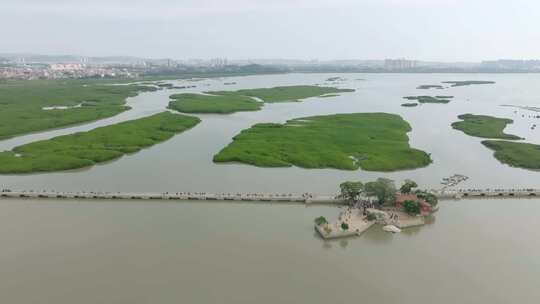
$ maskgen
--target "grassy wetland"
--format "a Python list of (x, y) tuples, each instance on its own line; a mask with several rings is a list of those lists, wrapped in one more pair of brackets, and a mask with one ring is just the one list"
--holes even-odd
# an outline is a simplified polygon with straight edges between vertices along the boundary
[(133, 153), (169, 139), (175, 135), (193, 127), (200, 122), (199, 118), (183, 115), (163, 112), (148, 117), (99, 128), (86, 132), (76, 133), (69, 135), (56, 137), (49, 140), (39, 141), (17, 147), (11, 151), (0, 152), (0, 174), (15, 174), (58, 171), (88, 167), (100, 163), (116, 159), (126, 154)]
[(514, 120), (503, 118), (482, 115), (464, 114), (457, 117), (462, 120), (460, 121), (452, 123), (452, 128), (459, 130), (468, 135), (477, 137), (498, 139), (521, 140), (519, 136), (504, 133), (504, 130), (508, 124), (512, 124)]
[(225, 114), (243, 111), (255, 111), (260, 110), (263, 104), (254, 100), (253, 98), (245, 96), (229, 95), (209, 95), (185, 93), (183, 94), (176, 94), (169, 97), (173, 99), (169, 104), (169, 108), (173, 109), (180, 112), (189, 113), (214, 113)]
[(443, 89), (445, 88), (441, 85), (421, 85), (416, 88), (418, 89), (422, 89), (426, 90), (433, 89)]
[[(332, 97), (337, 96), (337, 93), (350, 92), (355, 91), (350, 89), (340, 89), (332, 87), (310, 86), (302, 86), (284, 86), (269, 88), (248, 89), (235, 91), (211, 91), (204, 94), (176, 94), (169, 97), (173, 100), (169, 103), (169, 108), (186, 113), (212, 113), (225, 114), (243, 111), (256, 111), (260, 109), (264, 103), (289, 102), (299, 102), (303, 99), (314, 97)], [(255, 98), (261, 100), (262, 102), (255, 100)]]
[(152, 87), (136, 85), (110, 85), (99, 81), (65, 80), (34, 80), (32, 81), (10, 81), (0, 84), (0, 140), (27, 133), (62, 127), (101, 119), (113, 116), (130, 108), (125, 106), (126, 98), (134, 96), (143, 91), (155, 91)]
[(525, 169), (540, 170), (540, 145), (525, 143), (491, 140), (487, 140), (482, 142), (483, 145), (494, 151), (494, 157), (501, 162), (508, 165)]
[(305, 85), (299, 85), (295, 86), (282, 86), (267, 88), (248, 89), (231, 92), (224, 91), (218, 92), (209, 92), (212, 94), (224, 94), (231, 95), (229, 94), (254, 97), (258, 98), (267, 103), (286, 102), (299, 102), (303, 99), (330, 94), (353, 92), (355, 91), (352, 89), (341, 89), (332, 87)]
[(476, 85), (491, 84), (495, 84), (495, 82), (493, 81), (476, 81), (468, 80), (466, 81), (444, 81), (441, 83), (450, 84), (452, 88), (453, 87), (465, 86)]
[(446, 104), (450, 102), (453, 97), (454, 96), (434, 96), (436, 97), (430, 96), (406, 96), (402, 98), (413, 101), (417, 101), (419, 103), (429, 103), (442, 104)]
[(411, 131), (410, 125), (398, 115), (382, 113), (354, 113), (307, 117), (290, 120), (284, 124), (266, 123), (257, 124), (235, 136), (232, 143), (214, 156), (214, 162), (220, 163), (229, 162), (239, 162), (261, 167), (285, 167), (296, 166), (304, 168), (332, 168), (346, 170), (355, 170), (359, 168), (370, 171), (391, 171), (411, 169), (427, 166), (431, 163), (431, 158), (427, 153), (410, 147), (407, 132)]

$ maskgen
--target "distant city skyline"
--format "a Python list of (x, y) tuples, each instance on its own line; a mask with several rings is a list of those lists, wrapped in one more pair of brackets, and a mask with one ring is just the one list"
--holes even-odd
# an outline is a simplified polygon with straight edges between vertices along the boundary
[(205, 0), (118, 0), (114, 1), (98, 0), (91, 1), (73, 0), (3, 0), (0, 12), (1, 53), (71, 54), (85, 56), (127, 56), (182, 59), (194, 58), (263, 59), (283, 59), (320, 60), (405, 58), (415, 60), (451, 62), (476, 62), (501, 58), (514, 59), (536, 59), (540, 53), (540, 33), (538, 28), (540, 17), (540, 2), (529, 0), (503, 1), (499, 0), (363, 0), (278, 0), (274, 1), (252, 0), (231, 0), (227, 1)]

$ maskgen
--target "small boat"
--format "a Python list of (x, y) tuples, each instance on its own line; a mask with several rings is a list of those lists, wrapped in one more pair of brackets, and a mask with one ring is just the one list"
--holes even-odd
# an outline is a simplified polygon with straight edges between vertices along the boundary
[(400, 231), (402, 230), (397, 227), (393, 225), (387, 225), (382, 228), (384, 231), (393, 233), (397, 233), (402, 232)]

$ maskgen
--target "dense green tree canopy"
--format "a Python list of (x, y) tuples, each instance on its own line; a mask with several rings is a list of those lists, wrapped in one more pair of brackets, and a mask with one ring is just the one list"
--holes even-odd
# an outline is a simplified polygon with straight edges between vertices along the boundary
[(412, 189), (418, 187), (418, 184), (414, 181), (407, 179), (405, 181), (400, 188), (400, 192), (406, 194), (411, 193)]
[(369, 182), (364, 185), (364, 190), (366, 195), (370, 196), (377, 197), (379, 204), (383, 205), (384, 204), (391, 204), (395, 202), (396, 194), (396, 188), (393, 180), (388, 179), (384, 178), (379, 178), (375, 181)]
[(360, 196), (364, 189), (364, 186), (362, 182), (354, 182), (348, 181), (341, 184), (340, 183), (341, 196), (345, 199), (351, 201), (355, 200), (356, 199)]

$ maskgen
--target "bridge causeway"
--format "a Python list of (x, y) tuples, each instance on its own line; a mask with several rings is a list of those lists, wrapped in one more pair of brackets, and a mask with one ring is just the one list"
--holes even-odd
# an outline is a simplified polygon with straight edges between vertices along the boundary
[[(133, 193), (125, 192), (90, 192), (36, 191), (31, 190), (21, 191), (14, 191), (5, 189), (0, 191), (0, 198), (35, 198), (58, 199), (101, 199), (116, 200), (151, 200), (218, 201), (255, 202), (274, 202), (291, 203), (314, 204), (332, 204), (339, 205), (347, 203), (336, 195), (316, 195), (307, 193), (303, 194), (236, 193), (232, 194), (228, 193), (216, 194), (196, 192)], [(540, 197), (540, 189), (446, 189), (442, 190), (428, 190), (442, 200), (449, 199), (486, 198), (531, 198)]]

